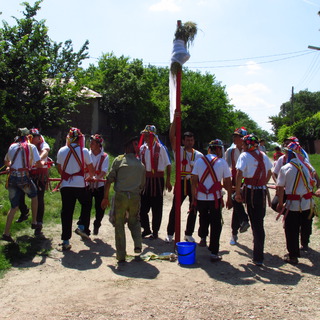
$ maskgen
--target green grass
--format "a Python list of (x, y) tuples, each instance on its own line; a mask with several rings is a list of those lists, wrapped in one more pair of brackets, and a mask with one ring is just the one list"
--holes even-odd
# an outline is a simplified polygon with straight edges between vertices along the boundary
[[(310, 161), (312, 165), (315, 169), (319, 176), (320, 176), (320, 155), (316, 154), (311, 154), (313, 155), (309, 155)], [(316, 224), (319, 229), (320, 229), (320, 218), (319, 220), (320, 214), (320, 198), (315, 198), (316, 204), (317, 204), (318, 212), (318, 216), (316, 219)]]
[[(33, 237), (33, 230), (31, 230), (31, 221), (29, 216), (29, 219), (21, 223), (17, 223), (13, 222), (10, 231), (12, 236), (16, 241), (16, 243), (7, 243), (3, 241), (0, 241), (0, 279), (7, 270), (13, 266), (17, 266), (24, 261), (30, 261), (36, 256), (40, 256), (44, 259), (49, 254), (52, 247), (50, 239), (38, 239)], [(61, 197), (60, 192), (53, 192), (49, 189), (45, 194), (45, 204), (44, 225), (55, 224), (61, 224), (60, 216), (61, 206)], [(2, 235), (5, 226), (7, 213), (10, 208), (10, 203), (8, 197), (8, 192), (5, 188), (5, 184), (7, 175), (0, 175), (0, 235)], [(50, 169), (50, 177), (57, 178), (59, 175), (55, 167)], [(80, 204), (77, 202), (75, 210), (74, 217), (78, 217), (80, 213)], [(26, 196), (26, 204), (30, 209), (30, 199)], [(14, 221), (19, 217), (21, 211), (17, 211), (15, 216)], [(52, 191), (58, 182), (51, 182)], [(110, 159), (110, 166), (114, 158), (115, 157), (109, 155)], [(112, 188), (110, 193), (111, 197), (113, 193), (113, 188)], [(92, 215), (94, 215), (94, 210), (92, 210)]]

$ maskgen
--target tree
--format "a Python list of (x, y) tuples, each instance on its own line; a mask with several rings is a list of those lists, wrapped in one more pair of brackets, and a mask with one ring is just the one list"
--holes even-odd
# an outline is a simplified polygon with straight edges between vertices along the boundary
[(235, 110), (234, 112), (235, 120), (235, 128), (242, 127), (242, 126), (246, 128), (248, 133), (253, 133), (260, 139), (265, 139), (267, 143), (272, 141), (274, 139), (273, 138), (267, 131), (262, 129), (255, 121), (250, 118), (248, 114), (244, 112), (239, 110)]
[(206, 143), (213, 139), (218, 138), (224, 140), (230, 136), (233, 126), (233, 119), (232, 114), (233, 106), (229, 102), (225, 89), (219, 82), (217, 82), (214, 75), (207, 73), (203, 75), (199, 72), (190, 71), (186, 69), (183, 74), (182, 85), (182, 97), (181, 101), (182, 117), (182, 129), (192, 131), (196, 134), (197, 140)]
[(110, 137), (114, 143), (119, 142), (130, 135), (139, 133), (144, 128), (146, 124), (155, 124), (159, 134), (165, 133), (168, 127), (169, 116), (168, 105), (168, 70), (151, 66), (144, 67), (142, 61), (138, 59), (131, 60), (127, 57), (122, 56), (118, 58), (112, 53), (108, 53), (103, 55), (99, 59), (97, 66), (91, 65), (79, 75), (82, 82), (92, 89), (99, 92), (102, 96), (100, 106), (107, 114), (108, 123), (106, 124), (110, 130)]
[[(79, 85), (72, 81), (83, 59), (87, 57), (88, 42), (85, 42), (79, 52), (73, 52), (71, 39), (62, 44), (54, 42), (48, 37), (48, 30), (43, 20), (39, 21), (35, 18), (43, 0), (35, 2), (33, 6), (24, 1), (25, 10), (21, 19), (15, 18), (16, 25), (10, 26), (5, 20), (0, 31), (0, 115), (1, 119), (0, 134), (9, 144), (12, 140), (18, 127), (30, 127), (34, 126), (43, 129), (61, 125), (66, 123), (70, 112), (74, 110), (74, 106), (81, 98), (79, 94)], [(2, 145), (2, 151), (8, 146)]]
[(278, 130), (284, 125), (289, 126), (295, 122), (308, 117), (312, 116), (320, 111), (320, 92), (310, 92), (307, 90), (302, 91), (293, 95), (293, 100), (286, 102), (281, 105), (279, 114), (277, 116), (273, 116), (269, 117), (271, 123), (273, 127), (273, 130), (276, 136), (278, 134)]

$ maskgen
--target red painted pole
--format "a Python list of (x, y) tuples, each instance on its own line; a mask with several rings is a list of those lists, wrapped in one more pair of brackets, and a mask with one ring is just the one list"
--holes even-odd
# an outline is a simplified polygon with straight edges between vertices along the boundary
[[(176, 114), (175, 118), (176, 124), (176, 148), (175, 152), (176, 158), (176, 174), (175, 189), (174, 187), (175, 192), (174, 197), (175, 195), (175, 243), (180, 242), (181, 217), (181, 155), (180, 151), (181, 141), (181, 89), (182, 69), (177, 72), (176, 79)], [(178, 26), (182, 25), (179, 19), (177, 22)]]

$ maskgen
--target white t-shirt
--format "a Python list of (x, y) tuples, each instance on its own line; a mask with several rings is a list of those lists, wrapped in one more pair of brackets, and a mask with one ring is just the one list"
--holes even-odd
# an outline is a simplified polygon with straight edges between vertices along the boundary
[[(159, 158), (157, 171), (160, 172), (164, 172), (167, 166), (171, 164), (167, 153), (165, 147), (160, 144)], [(150, 151), (148, 146), (145, 142), (140, 148), (140, 156), (142, 159), (142, 154), (144, 151), (145, 164), (146, 170), (147, 172), (151, 172), (151, 168)], [(153, 154), (154, 156), (155, 146), (155, 142), (153, 145)]]
[[(94, 155), (92, 151), (90, 149), (89, 154), (90, 154), (95, 172), (97, 172), (99, 169), (99, 165), (102, 157), (104, 153), (102, 150), (98, 155)], [(101, 168), (100, 170), (106, 173), (108, 173), (109, 163), (109, 157), (107, 154), (102, 163)], [(98, 188), (104, 186), (104, 182), (94, 182), (94, 188)], [(104, 178), (105, 177), (101, 177), (100, 179)], [(96, 175), (98, 174), (94, 174)]]
[[(42, 142), (40, 145), (40, 152), (41, 154), (42, 150), (47, 149), (49, 153), (50, 150), (50, 147), (48, 143), (46, 142), (45, 141), (43, 136), (41, 136), (43, 141)], [(48, 168), (47, 161), (48, 161), (48, 157), (45, 157), (47, 158), (41, 160), (45, 161), (46, 164), (41, 167), (42, 168)], [(35, 169), (37, 168), (32, 168)]]
[[(186, 151), (186, 156), (187, 164), (185, 165), (185, 170), (183, 167), (182, 161), (184, 160), (184, 148), (185, 147), (181, 146), (180, 149), (181, 170), (183, 170), (183, 169), (187, 172), (189, 172), (191, 173), (193, 168), (196, 161), (204, 155), (200, 152), (194, 149), (193, 148), (193, 153), (191, 152)], [(174, 155), (175, 157), (175, 152)], [(175, 159), (176, 161), (176, 156)]]
[(236, 165), (236, 163), (240, 155), (242, 150), (239, 150), (234, 143), (233, 145), (226, 150), (225, 155), (225, 160), (226, 160), (228, 164), (230, 169), (232, 169), (232, 150), (234, 150), (233, 155), (234, 161)]
[[(81, 188), (85, 187), (85, 181), (83, 176), (72, 176), (66, 181), (67, 180), (62, 180), (61, 184), (60, 189), (64, 187), (77, 187)], [(78, 172), (80, 171), (80, 167), (73, 155), (71, 155), (66, 168), (65, 172), (69, 174), (73, 174)], [(59, 149), (57, 156), (57, 163), (61, 165), (61, 169), (63, 168), (64, 164), (64, 162), (70, 150), (68, 146), (65, 146)], [(83, 155), (85, 164), (88, 165), (92, 163), (92, 160), (88, 150), (89, 149), (83, 148)], [(75, 150), (81, 161), (81, 157), (80, 146), (79, 146), (75, 144), (71, 144), (75, 147), (76, 145)]]
[[(278, 177), (277, 182), (277, 186), (284, 187), (287, 194), (292, 194), (292, 189), (293, 189), (298, 170), (295, 166), (289, 163), (281, 167)], [(289, 210), (294, 211), (298, 211), (302, 210), (306, 210), (310, 209), (311, 202), (310, 199), (306, 199), (302, 198), (301, 201), (293, 200), (287, 200), (287, 205), (289, 206)], [(295, 194), (301, 195), (301, 197), (305, 194), (309, 192), (305, 186), (302, 179), (300, 177)], [(302, 165), (302, 169), (305, 175), (310, 191), (312, 188), (310, 182), (310, 175), (306, 167)], [(290, 161), (298, 164), (297, 158), (296, 160), (295, 158)]]
[[(229, 168), (227, 163), (224, 159), (220, 158), (214, 163), (213, 169), (216, 175), (218, 181), (221, 182), (222, 179), (231, 177), (230, 169)], [(192, 175), (196, 175), (198, 176), (198, 180), (200, 180), (203, 174), (207, 167), (207, 165), (202, 158), (199, 158), (195, 163), (192, 173)], [(199, 200), (203, 200), (210, 201), (214, 200), (214, 198), (213, 194), (210, 194), (206, 195), (205, 193), (199, 192), (198, 191), (197, 198)], [(213, 180), (210, 174), (206, 177), (206, 178), (203, 184), (208, 190), (213, 184)], [(207, 154), (206, 157), (209, 161), (210, 162), (217, 155), (211, 154)], [(216, 196), (218, 199), (222, 197), (221, 192), (217, 191)]]
[[(254, 175), (258, 166), (258, 161), (248, 152), (243, 152), (239, 157), (236, 166), (237, 169), (242, 171), (243, 175), (243, 177), (248, 178), (252, 178)], [(262, 152), (266, 173), (266, 178), (268, 174), (268, 171), (272, 169), (272, 164), (270, 160), (265, 153)], [(251, 188), (251, 185), (247, 185), (247, 187)], [(256, 150), (257, 155), (258, 154), (259, 150)]]
[[(284, 155), (280, 157), (279, 158), (276, 163), (274, 167), (273, 172), (274, 173), (278, 175), (282, 166), (286, 164), (286, 162), (285, 155)], [(309, 158), (305, 158), (305, 162), (310, 166), (312, 171), (316, 171), (315, 170), (309, 161)]]
[[(31, 168), (36, 162), (40, 160), (40, 157), (37, 149), (35, 145), (31, 144), (28, 144), (29, 150), (29, 168)], [(17, 149), (21, 147), (20, 146), (19, 143), (14, 143), (9, 147), (8, 152), (5, 158), (5, 161), (9, 161), (12, 162), (13, 158), (16, 153)], [(19, 151), (14, 162), (11, 166), (11, 168), (17, 170), (23, 168), (24, 168), (23, 163), (22, 153), (23, 152)]]

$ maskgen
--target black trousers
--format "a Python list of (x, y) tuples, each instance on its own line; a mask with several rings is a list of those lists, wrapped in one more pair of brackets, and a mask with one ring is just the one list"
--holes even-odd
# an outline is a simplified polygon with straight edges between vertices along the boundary
[(91, 209), (89, 192), (86, 188), (68, 187), (64, 187), (60, 190), (62, 202), (61, 218), (62, 226), (62, 231), (61, 240), (70, 240), (72, 233), (72, 227), (73, 217), (76, 201), (78, 200), (81, 206), (81, 211), (79, 220), (77, 224), (84, 226), (84, 230), (89, 236), (90, 234), (89, 226), (90, 222), (90, 213)]
[(99, 228), (100, 228), (102, 219), (103, 219), (105, 211), (101, 207), (101, 203), (103, 199), (104, 195), (104, 186), (102, 186), (96, 189), (90, 190), (89, 189), (90, 206), (92, 209), (93, 198), (95, 202), (95, 214), (94, 227)]
[(307, 246), (309, 242), (309, 238), (312, 232), (312, 219), (308, 219), (310, 214), (310, 210), (306, 210), (301, 212), (299, 211), (289, 211), (285, 219), (285, 230), (286, 244), (287, 248), (290, 258), (300, 257), (299, 240), (299, 232), (301, 235), (301, 246)]
[(197, 200), (197, 208), (199, 212), (199, 227), (198, 234), (200, 238), (205, 238), (208, 234), (208, 230), (210, 226), (210, 243), (208, 249), (214, 254), (218, 254), (219, 250), (219, 245), (222, 228), (222, 216), (221, 199), (219, 199), (218, 204), (218, 208), (215, 207), (215, 201), (211, 201)]
[(240, 203), (234, 200), (235, 193), (233, 193), (232, 198), (233, 209), (231, 223), (232, 233), (233, 235), (237, 235), (238, 233), (238, 231), (242, 222), (247, 222), (249, 221), (248, 216), (245, 210), (243, 203)]
[[(252, 190), (246, 187), (246, 197), (247, 209), (251, 225), (253, 236), (253, 260), (260, 262), (263, 262), (264, 258), (264, 245), (265, 239), (264, 222), (264, 218), (266, 213), (265, 200), (266, 195), (265, 194), (265, 190), (259, 189)], [(253, 198), (250, 196), (253, 191)]]
[[(188, 195), (189, 201), (189, 208), (187, 222), (185, 233), (185, 235), (192, 236), (192, 235), (194, 231), (197, 213), (197, 209), (190, 210), (191, 208), (192, 196), (191, 187), (191, 183), (190, 179), (188, 180), (181, 180), (181, 206), (182, 204)], [(170, 209), (169, 219), (167, 227), (167, 234), (173, 236), (175, 231), (175, 210), (176, 196), (174, 195), (172, 206), (171, 211)]]
[[(141, 202), (140, 215), (141, 227), (147, 232), (151, 231), (150, 227), (150, 223), (148, 214), (151, 208), (152, 216), (152, 232), (157, 233), (159, 232), (162, 220), (163, 202), (164, 178), (151, 178), (151, 179), (147, 177), (146, 184), (147, 188), (141, 197)], [(150, 180), (153, 179), (153, 181)]]

